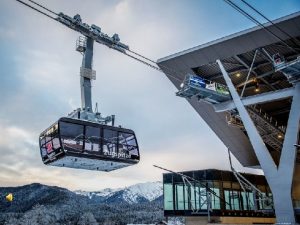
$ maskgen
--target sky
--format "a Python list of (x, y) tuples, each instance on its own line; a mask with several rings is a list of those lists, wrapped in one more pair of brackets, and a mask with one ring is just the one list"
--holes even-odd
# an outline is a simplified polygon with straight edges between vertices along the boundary
[[(93, 65), (98, 77), (93, 83), (93, 103), (98, 102), (99, 109), (103, 115), (116, 114), (116, 123), (135, 131), (139, 142), (141, 158), (140, 164), (111, 172), (90, 171), (46, 166), (41, 161), (38, 143), (39, 134), (50, 125), (81, 105), (80, 98), (79, 73), (82, 57), (75, 49), (75, 44), (79, 34), (54, 21), (31, 10), (12, 0), (0, 0), (0, 7), (0, 126), (0, 186), (17, 186), (36, 182), (64, 187), (73, 190), (84, 190), (91, 191), (106, 188), (117, 188), (143, 182), (162, 180), (162, 171), (151, 165), (155, 164), (177, 171), (214, 168), (230, 170), (226, 148), (186, 100), (175, 96), (176, 89), (165, 75), (104, 46), (95, 44)], [(106, 33), (110, 35), (118, 33), (123, 43), (129, 45), (131, 49), (155, 60), (254, 26), (254, 24), (235, 11), (222, 0), (89, 0), (85, 1), (75, 0), (39, 0), (40, 3), (57, 12), (62, 12), (71, 16), (79, 13), (85, 23), (98, 25)], [(270, 19), (275, 19), (299, 11), (300, 7), (300, 0), (247, 0)], [(262, 171), (244, 168), (234, 159), (234, 166), (241, 171), (260, 173)], [(235, 0), (238, 5), (243, 6), (241, 1)]]

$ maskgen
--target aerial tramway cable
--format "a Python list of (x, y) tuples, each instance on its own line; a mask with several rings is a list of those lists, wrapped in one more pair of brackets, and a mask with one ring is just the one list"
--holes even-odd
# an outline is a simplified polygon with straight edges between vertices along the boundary
[(58, 16), (59, 14), (54, 12), (54, 11), (51, 10), (36, 2), (32, 0), (27, 0), (38, 6), (44, 9), (49, 12), (54, 14)]
[[(176, 81), (183, 82), (182, 78), (180, 78), (174, 74), (185, 77), (186, 74), (184, 74), (167, 66), (163, 65), (157, 66), (157, 62), (141, 54), (129, 49), (124, 50), (126, 51), (121, 51), (123, 54), (157, 71), (162, 72), (166, 74), (171, 78), (175, 79)], [(273, 36), (279, 40), (286, 46), (294, 51), (298, 53), (294, 48), (290, 46), (282, 39), (249, 14), (242, 9), (237, 5), (230, 0), (224, 0), (224, 1), (236, 10), (242, 14), (253, 22), (264, 29)], [(40, 10), (29, 4), (28, 4), (21, 0), (15, 0), (18, 2), (44, 15), (58, 22), (57, 18), (54, 17)], [(244, 0), (242, 0), (242, 1), (262, 16), (266, 19), (279, 30), (284, 33), (290, 37), (292, 37), (291, 36), (281, 29), (275, 24), (266, 17), (252, 6)], [(33, 0), (28, 0), (28, 1), (45, 10), (53, 14), (58, 16), (59, 14), (38, 3)], [(203, 78), (203, 79), (207, 81), (207, 79)]]
[(250, 8), (261, 16), (265, 19), (275, 27), (281, 32), (291, 39), (295, 40), (294, 39), (296, 38), (293, 37), (287, 32), (282, 29), (276, 24), (271, 21), (273, 20), (268, 19), (263, 13), (259, 11), (253, 6), (245, 0), (241, 0), (242, 2)]
[[(160, 67), (158, 67), (156, 62), (155, 61), (136, 52), (128, 49), (125, 51), (127, 51), (133, 54), (130, 54), (126, 52), (120, 52), (127, 56), (147, 66), (160, 72), (165, 72), (168, 76), (180, 82), (183, 80), (178, 77), (171, 74), (173, 73), (176, 73), (180, 75), (184, 74), (179, 72), (172, 69), (163, 65), (160, 65)], [(54, 17), (48, 14), (21, 0), (15, 0), (18, 2), (42, 14), (56, 21), (58, 20)], [(30, 2), (51, 13), (58, 16), (59, 14), (36, 2), (32, 0), (27, 0)], [(164, 68), (166, 70), (164, 71), (160, 68)], [(154, 64), (156, 65), (151, 65)]]
[[(125, 49), (127, 50), (121, 53), (155, 70), (163, 73), (167, 74), (167, 76), (181, 83), (183, 82), (183, 79), (178, 77), (179, 76), (185, 77), (186, 74), (173, 69), (167, 66), (163, 65), (157, 66), (157, 62), (135, 51), (129, 49)], [(21, 0), (15, 0), (30, 8), (56, 21), (57, 21), (57, 19), (46, 13), (28, 4)], [(59, 14), (36, 2), (32, 0), (27, 0), (47, 11), (53, 14), (58, 15), (60, 15)], [(204, 78), (203, 79), (203, 80), (207, 81), (211, 82), (210, 81)], [(176, 77), (175, 73), (176, 74), (178, 75)]]
[(230, 0), (224, 0), (224, 2), (225, 2), (233, 8), (239, 12), (247, 18), (256, 24), (261, 27), (267, 32), (277, 39), (287, 47), (289, 48), (296, 53), (298, 53), (298, 51), (289, 45), (281, 38), (276, 34), (273, 32), (267, 27), (252, 16), (244, 10)]
[(24, 2), (20, 0), (15, 0), (18, 2), (36, 11), (54, 20), (57, 20), (55, 18), (44, 12), (43, 12), (40, 10)]

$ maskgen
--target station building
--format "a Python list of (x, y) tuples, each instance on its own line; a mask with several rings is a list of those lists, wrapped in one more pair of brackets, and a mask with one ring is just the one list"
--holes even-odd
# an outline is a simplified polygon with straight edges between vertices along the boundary
[(214, 223), (247, 224), (260, 223), (271, 224), (275, 223), (275, 216), (274, 212), (272, 194), (264, 176), (251, 174), (241, 174), (248, 180), (258, 188), (264, 195), (258, 195), (252, 192), (243, 190), (233, 173), (230, 171), (224, 171), (212, 169), (207, 170), (187, 171), (181, 173), (183, 174), (198, 181), (199, 182), (192, 181), (189, 183), (185, 182), (180, 175), (172, 173), (167, 173), (163, 175), (164, 207), (164, 217), (185, 217), (186, 224), (203, 224)]
[[(266, 187), (265, 194), (272, 193), (274, 210), (277, 224), (295, 224), (300, 211), (300, 166), (299, 135), (300, 113), (300, 13), (299, 12), (278, 19), (266, 24), (239, 32), (159, 59), (157, 63), (167, 77), (177, 88), (177, 96), (185, 98), (192, 107), (243, 166), (253, 168), (262, 168), (265, 178), (258, 176), (253, 181), (255, 185)], [(243, 215), (255, 213), (244, 199), (246, 193), (242, 193), (233, 180), (227, 172), (207, 170), (209, 171), (188, 172), (202, 180), (201, 174), (214, 174), (207, 178), (212, 188), (216, 187), (223, 199), (233, 196), (240, 196), (234, 200), (230, 200), (230, 210), (221, 202), (214, 202), (212, 213), (217, 216), (217, 221), (224, 222), (222, 213), (232, 212)], [(165, 189), (165, 215), (186, 215), (193, 217), (188, 204), (182, 200), (185, 189), (171, 179), (176, 179), (171, 175), (164, 175)], [(263, 209), (264, 205), (258, 206), (258, 210)], [(174, 194), (170, 201), (170, 193)]]

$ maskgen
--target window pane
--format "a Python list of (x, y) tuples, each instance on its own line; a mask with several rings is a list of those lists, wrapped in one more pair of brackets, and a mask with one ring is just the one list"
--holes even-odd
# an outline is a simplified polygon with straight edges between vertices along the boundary
[(53, 149), (56, 150), (60, 148), (60, 145), (59, 138), (54, 138), (53, 141)]
[(184, 185), (184, 190), (185, 204), (185, 210), (189, 210), (190, 209), (189, 205), (190, 205), (191, 198), (189, 190), (190, 189), (189, 186), (191, 185)]
[(183, 189), (183, 185), (181, 184), (177, 184), (176, 187), (176, 193), (177, 199), (176, 197), (177, 203), (177, 210), (184, 210), (184, 204)]
[(172, 184), (164, 184), (164, 209), (167, 210), (173, 210), (173, 189)]
[(220, 197), (220, 192), (219, 188), (214, 188), (212, 189), (216, 195), (212, 195), (212, 206), (211, 204), (212, 209), (220, 209), (220, 200), (219, 195)]
[(42, 157), (45, 157), (47, 155), (47, 151), (46, 148), (42, 147), (41, 149), (41, 153)]
[(200, 187), (196, 186), (195, 189), (195, 193), (196, 205), (196, 209), (200, 209), (201, 200), (200, 197)]
[(239, 197), (239, 192), (237, 191), (231, 191), (231, 203), (232, 209), (236, 210), (240, 210)]
[(119, 149), (119, 153), (124, 155), (127, 158), (136, 158), (138, 155), (138, 151), (137, 146), (136, 139), (134, 135), (134, 134), (125, 133), (123, 132), (119, 132), (119, 146), (118, 144)]
[(117, 131), (112, 130), (108, 129), (104, 129), (103, 132), (103, 151), (104, 155), (110, 156), (113, 157), (118, 157), (117, 150), (117, 141), (118, 137), (117, 135)]
[(249, 210), (254, 210), (255, 206), (254, 208), (254, 198), (255, 198), (253, 193), (252, 192), (248, 192), (248, 204)]
[(59, 139), (58, 137), (57, 124), (56, 124), (51, 127), (47, 129), (43, 135), (41, 135), (40, 139), (41, 151), (41, 155), (44, 157), (50, 154), (50, 153), (53, 154), (53, 151), (59, 150), (61, 148)]
[(241, 197), (243, 208), (243, 210), (254, 210), (254, 197), (252, 192), (241, 192)]
[(99, 152), (100, 150), (99, 143), (100, 145), (100, 128), (86, 126), (85, 144), (85, 150), (91, 151), (95, 151)]
[(200, 195), (201, 201), (201, 206), (200, 204), (201, 210), (207, 210), (208, 206), (207, 207), (207, 202), (206, 189), (204, 188), (200, 188), (200, 192), (201, 196)]
[(84, 138), (83, 131), (83, 126), (81, 125), (68, 123), (62, 122), (60, 124), (60, 132), (62, 141), (65, 147), (71, 148), (73, 150), (80, 150), (80, 152), (83, 148), (83, 142)]
[(262, 196), (259, 197), (259, 208), (262, 209), (271, 209), (273, 208), (273, 204), (272, 200), (270, 201), (266, 193), (262, 193)]
[(196, 210), (196, 198), (195, 200), (196, 196), (196, 188), (193, 184), (193, 186), (191, 186), (190, 201), (191, 199), (191, 208), (192, 210)]
[(45, 136), (44, 135), (40, 137), (40, 140), (41, 146), (45, 144), (46, 140)]
[(230, 210), (231, 208), (231, 197), (230, 192), (232, 192), (228, 190), (224, 190), (225, 201), (227, 202), (226, 207), (227, 210)]

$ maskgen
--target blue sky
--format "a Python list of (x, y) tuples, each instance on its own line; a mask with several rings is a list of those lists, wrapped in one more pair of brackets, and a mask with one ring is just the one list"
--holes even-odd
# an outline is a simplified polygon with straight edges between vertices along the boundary
[[(38, 137), (41, 131), (61, 117), (80, 106), (79, 71), (82, 57), (75, 49), (75, 44), (78, 34), (53, 21), (34, 12), (11, 0), (1, 0), (0, 5), (0, 38), (1, 56), (0, 106), (0, 186), (20, 185), (33, 182), (63, 186), (71, 189), (96, 190), (108, 187), (121, 187), (140, 182), (160, 180), (162, 171), (152, 167), (154, 163), (178, 171), (211, 168), (230, 169), (225, 146), (221, 142), (185, 100), (175, 96), (175, 88), (164, 75), (103, 46), (96, 45), (94, 53), (94, 68), (97, 72), (97, 79), (93, 84), (93, 103), (98, 102), (101, 112), (106, 115), (117, 114), (117, 123), (136, 131), (141, 149), (141, 161), (138, 165), (108, 173), (44, 166), (39, 158)], [(252, 22), (242, 16), (221, 0), (123, 0), (102, 1), (56, 0), (51, 1), (41, 0), (39, 2), (58, 12), (63, 12), (71, 16), (79, 13), (85, 22), (97, 24), (108, 34), (118, 33), (123, 43), (129, 44), (130, 48), (155, 60), (174, 53), (255, 26)], [(272, 20), (300, 10), (300, 2), (296, 0), (248, 0)], [(254, 171), (242, 168), (235, 160), (235, 166), (244, 171)], [(235, 2), (242, 6), (240, 0)]]

